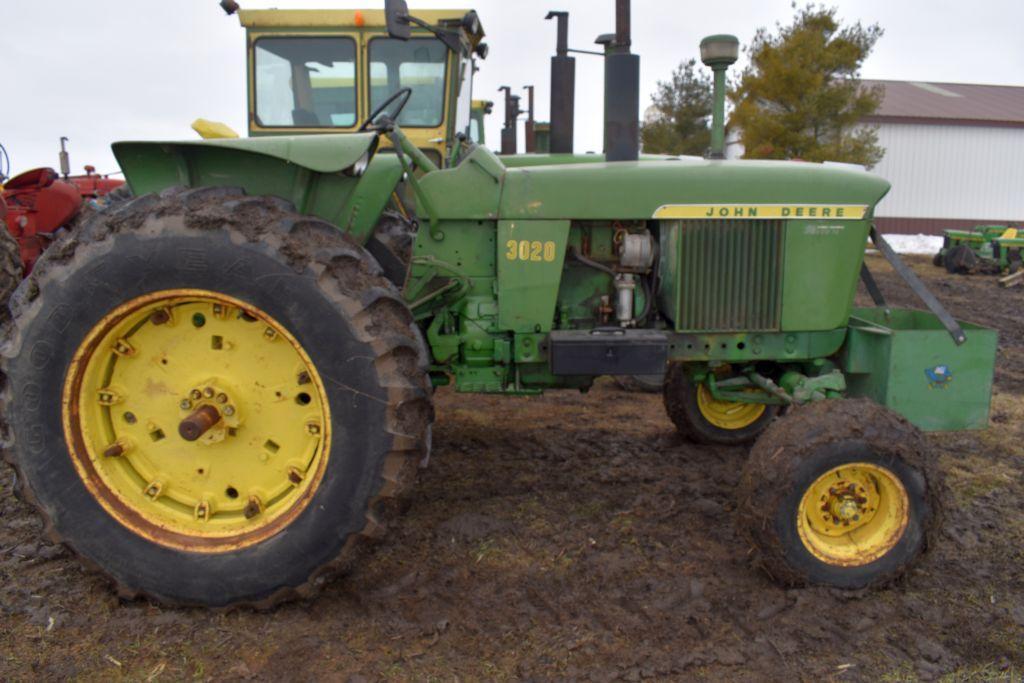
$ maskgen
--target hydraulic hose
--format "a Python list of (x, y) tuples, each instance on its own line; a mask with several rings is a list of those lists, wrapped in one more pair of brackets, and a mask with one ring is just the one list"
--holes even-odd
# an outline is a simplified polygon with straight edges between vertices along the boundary
[(575, 247), (569, 247), (569, 253), (574, 259), (587, 266), (607, 273), (614, 277), (616, 273), (613, 269), (609, 267), (583, 256)]

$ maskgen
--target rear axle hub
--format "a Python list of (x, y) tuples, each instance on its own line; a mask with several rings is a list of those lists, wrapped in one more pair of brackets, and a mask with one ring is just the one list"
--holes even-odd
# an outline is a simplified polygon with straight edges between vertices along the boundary
[(205, 434), (217, 423), (221, 420), (221, 414), (214, 405), (203, 405), (197, 409), (179, 423), (178, 430), (181, 437), (188, 441), (195, 441)]

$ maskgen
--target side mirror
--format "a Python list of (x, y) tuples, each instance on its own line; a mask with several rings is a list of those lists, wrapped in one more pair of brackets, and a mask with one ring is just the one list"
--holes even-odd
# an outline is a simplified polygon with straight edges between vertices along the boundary
[(461, 22), (462, 28), (469, 34), (474, 36), (480, 34), (482, 30), (481, 24), (477, 12), (472, 9), (463, 16)]
[(390, 37), (401, 40), (410, 40), (411, 34), (410, 17), (406, 0), (385, 0), (385, 13), (387, 30)]

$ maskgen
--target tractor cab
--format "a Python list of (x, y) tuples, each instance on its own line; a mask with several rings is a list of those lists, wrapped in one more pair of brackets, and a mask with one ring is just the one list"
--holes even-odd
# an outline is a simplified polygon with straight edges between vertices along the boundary
[(435, 10), (416, 13), (425, 25), (411, 25), (408, 41), (389, 36), (384, 10), (240, 10), (239, 17), (247, 32), (248, 92), (248, 124), (250, 136), (356, 132), (393, 94), (408, 87), (412, 93), (397, 122), (413, 143), (438, 166), (443, 166), (456, 133), (470, 133), (474, 60), (486, 56), (486, 45), (481, 43), (484, 33), (475, 12), (460, 10)]

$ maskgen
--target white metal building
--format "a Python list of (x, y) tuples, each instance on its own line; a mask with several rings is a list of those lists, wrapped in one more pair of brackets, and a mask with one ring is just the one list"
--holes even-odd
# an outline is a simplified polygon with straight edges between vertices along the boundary
[(876, 210), (877, 224), (886, 233), (940, 233), (944, 228), (967, 227), (982, 224), (1024, 224), (1024, 87), (866, 80), (864, 86), (882, 85), (886, 94), (877, 114), (866, 121), (878, 125), (879, 141), (886, 151), (883, 159), (872, 171), (892, 182), (893, 189)]
[[(886, 93), (878, 112), (864, 121), (878, 127), (879, 141), (886, 154), (872, 172), (889, 180), (893, 188), (877, 208), (876, 221), (883, 233), (940, 234), (947, 228), (967, 228), (982, 224), (1024, 225), (1024, 87), (878, 80), (864, 80), (864, 86), (881, 85)], [(728, 158), (740, 158), (744, 152), (737, 129), (729, 130), (726, 154)]]

